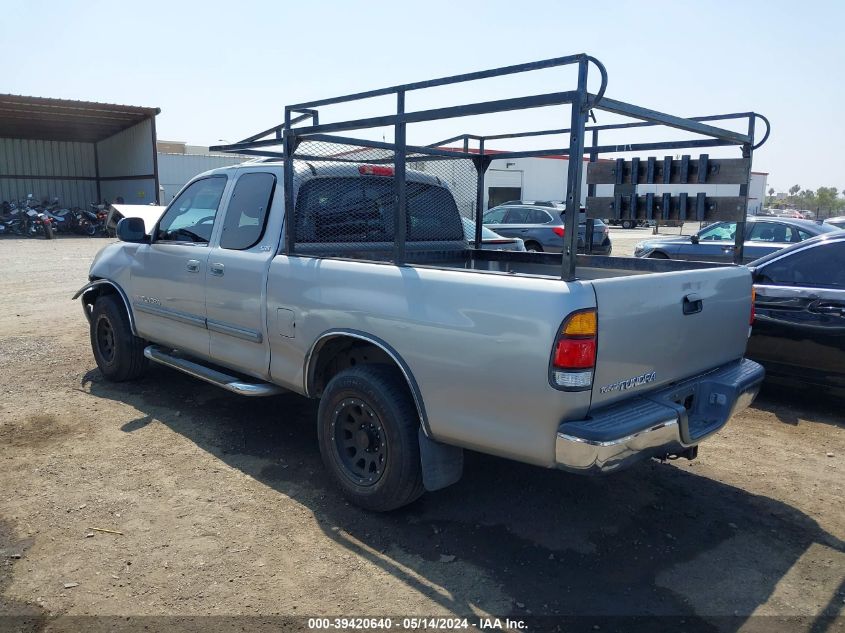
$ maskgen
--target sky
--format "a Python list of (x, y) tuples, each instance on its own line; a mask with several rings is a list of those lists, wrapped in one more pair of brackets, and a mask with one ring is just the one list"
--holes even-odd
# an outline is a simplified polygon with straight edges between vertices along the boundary
[[(845, 191), (845, 2), (787, 1), (630, 2), (604, 0), (581, 2), (431, 0), (423, 2), (342, 1), (159, 2), (0, 0), (6, 35), (0, 56), (0, 92), (159, 107), (158, 138), (204, 145), (237, 140), (281, 122), (287, 104), (472, 71), (585, 52), (601, 60), (609, 70), (608, 97), (681, 116), (753, 111), (764, 114), (772, 123), (771, 139), (754, 154), (754, 170), (769, 172), (768, 184), (781, 192), (798, 183), (803, 189), (829, 185)], [(573, 70), (559, 69), (408, 94), (407, 109), (411, 110), (572, 89), (576, 84)], [(463, 132), (489, 134), (569, 126), (569, 112), (559, 107), (409, 126), (408, 142), (425, 144)], [(388, 114), (394, 102), (380, 99), (321, 111), (321, 122)], [(601, 143), (682, 138), (676, 132), (607, 136)], [(504, 150), (567, 146), (561, 138), (498, 144)], [(392, 129), (375, 129), (361, 136), (392, 141)], [(599, 111), (598, 123), (618, 122), (619, 118)], [(738, 156), (738, 150), (712, 150), (710, 156)], [(599, 86), (595, 71), (589, 83), (593, 92)]]

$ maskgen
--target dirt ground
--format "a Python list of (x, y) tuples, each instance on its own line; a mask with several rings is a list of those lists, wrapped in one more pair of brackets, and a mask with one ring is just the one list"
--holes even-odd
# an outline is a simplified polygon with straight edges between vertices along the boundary
[[(454, 614), (525, 619), (529, 630), (780, 630), (817, 632), (843, 630), (845, 599), (845, 431), (841, 403), (772, 389), (701, 448), (698, 460), (647, 464), (607, 478), (584, 478), (469, 453), (462, 482), (387, 515), (368, 514), (346, 504), (328, 482), (316, 446), (315, 403), (293, 395), (247, 400), (160, 367), (136, 383), (116, 385), (103, 382), (90, 352), (86, 321), (71, 294), (85, 282), (90, 259), (107, 240), (71, 238), (52, 240), (0, 240), (0, 616), (27, 616), (31, 620), (0, 619), (0, 629), (52, 630), (48, 616), (131, 616), (151, 629), (145, 615), (423, 616)], [(635, 242), (651, 232), (627, 231)]]

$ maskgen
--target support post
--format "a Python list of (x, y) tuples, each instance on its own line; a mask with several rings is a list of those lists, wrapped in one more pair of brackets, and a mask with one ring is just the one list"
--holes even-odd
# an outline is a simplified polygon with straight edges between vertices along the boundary
[(737, 222), (735, 235), (734, 258), (734, 263), (739, 265), (743, 263), (744, 249), (744, 243), (746, 223), (745, 219), (748, 211), (748, 200), (750, 185), (753, 154), (753, 147), (756, 116), (750, 116), (748, 123), (748, 136), (751, 141), (742, 145), (742, 157), (747, 160), (747, 165), (745, 173), (745, 183), (740, 185), (740, 189), (739, 193), (742, 200), (742, 220)]
[[(156, 116), (152, 114), (151, 119), (151, 131), (152, 149), (154, 184), (155, 191), (154, 198), (156, 204), (160, 204), (159, 195), (159, 187), (160, 187), (158, 166), (157, 145)], [(98, 198), (98, 204), (102, 203), (103, 201), (99, 199), (100, 195), (99, 187), (100, 189), (99, 173), (97, 174)]]
[(96, 200), (97, 204), (101, 204), (103, 202), (102, 198), (101, 189), (101, 184), (99, 162), (98, 146), (98, 142), (93, 143), (94, 151), (95, 174), (96, 180)]
[(406, 253), (407, 216), (406, 181), (406, 125), (404, 116), (405, 110), (405, 91), (400, 89), (397, 93), (397, 115), (394, 134), (394, 176), (395, 198), (394, 223), (394, 262), (398, 267), (405, 263)]
[(286, 255), (293, 255), (295, 244), (295, 227), (294, 222), (295, 216), (294, 199), (293, 156), (295, 145), (295, 134), (290, 125), (291, 115), (290, 109), (285, 109), (285, 126), (283, 132), (284, 164), (284, 175), (283, 179), (285, 207), (284, 219), (285, 251)]
[[(585, 251), (587, 255), (592, 255), (595, 221), (593, 218), (587, 218), (585, 230)], [(598, 147), (599, 130), (593, 129), (591, 135), (591, 144), (593, 148)], [(595, 149), (591, 149), (589, 156), (589, 160), (591, 164), (597, 162), (598, 158), (598, 153)], [(596, 194), (596, 184), (588, 184), (588, 197), (594, 197)]]
[(485, 162), (484, 149), (485, 142), (483, 138), (479, 142), (479, 156), (475, 163), (477, 171), (477, 196), (476, 196), (474, 248), (478, 249), (482, 249), (482, 226), (484, 209), (485, 177), (486, 170), (489, 163)]
[(578, 236), (578, 221), (580, 213), (580, 196), (583, 165), (584, 138), (588, 107), (587, 85), (588, 65), (587, 60), (580, 60), (578, 67), (578, 87), (571, 105), (570, 146), (567, 181), (567, 188), (565, 222), (565, 232), (561, 274), (564, 281), (571, 281), (575, 279)]

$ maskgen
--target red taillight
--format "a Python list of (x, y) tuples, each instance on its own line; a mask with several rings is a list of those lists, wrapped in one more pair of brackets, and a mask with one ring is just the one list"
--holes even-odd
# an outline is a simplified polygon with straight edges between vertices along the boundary
[(556, 339), (551, 363), (550, 380), (553, 386), (566, 390), (586, 390), (592, 386), (592, 376), (596, 358), (597, 319), (595, 308), (571, 313), (564, 322)]
[(594, 364), (596, 351), (596, 343), (595, 338), (585, 339), (576, 339), (564, 338), (558, 341), (553, 362), (554, 366), (558, 368), (577, 369), (592, 368)]
[(360, 174), (363, 175), (390, 176), (394, 176), (394, 170), (392, 166), (369, 165), (360, 165), (358, 169)]
[(563, 227), (557, 226), (552, 228), (553, 232), (560, 237), (564, 237), (565, 233), (565, 228)]

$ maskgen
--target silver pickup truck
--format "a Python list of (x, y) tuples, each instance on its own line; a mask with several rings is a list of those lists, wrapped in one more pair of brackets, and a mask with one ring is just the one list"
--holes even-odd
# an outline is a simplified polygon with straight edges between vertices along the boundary
[(560, 255), (473, 250), (465, 239), (457, 194), (445, 178), (408, 168), (399, 191), (407, 205), (403, 262), (390, 261), (398, 181), (391, 163), (352, 160), (349, 152), (333, 152), (331, 160), (260, 160), (204, 173), (186, 185), (151, 228), (138, 218), (124, 218), (117, 227), (119, 242), (106, 246), (92, 262), (88, 283), (77, 292), (89, 323), (93, 354), (104, 377), (115, 382), (138, 378), (152, 360), (244, 396), (269, 396), (287, 391), (319, 399), (318, 438), (323, 462), (344, 494), (354, 503), (376, 511), (397, 508), (461, 478), (464, 448), (576, 473), (612, 472), (645, 458), (695, 457), (698, 445), (754, 399), (763, 377), (762, 367), (743, 358), (752, 310), (750, 272), (737, 266), (606, 258), (579, 264), (572, 280), (561, 279)]

